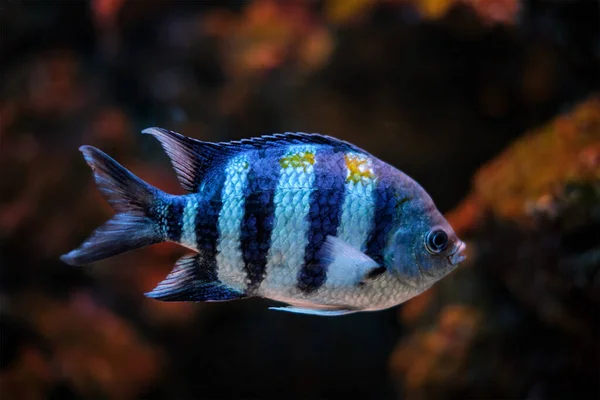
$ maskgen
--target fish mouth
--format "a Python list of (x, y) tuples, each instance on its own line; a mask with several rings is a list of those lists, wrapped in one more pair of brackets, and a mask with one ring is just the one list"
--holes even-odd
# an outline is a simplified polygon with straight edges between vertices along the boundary
[(460, 241), (458, 246), (456, 248), (448, 257), (448, 259), (451, 265), (455, 266), (457, 265), (466, 259), (466, 255), (464, 255), (464, 252), (466, 248), (466, 244), (464, 242)]

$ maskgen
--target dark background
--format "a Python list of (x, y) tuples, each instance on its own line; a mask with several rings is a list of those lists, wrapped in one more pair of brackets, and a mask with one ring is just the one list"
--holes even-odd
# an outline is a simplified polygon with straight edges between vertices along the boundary
[[(412, 398), (389, 359), (396, 345), (409, 331), (399, 316), (404, 306), (381, 312), (326, 319), (267, 311), (270, 301), (252, 300), (222, 304), (162, 304), (142, 296), (164, 277), (183, 251), (172, 245), (159, 245), (76, 270), (61, 263), (57, 258), (77, 245), (111, 213), (94, 188), (89, 170), (76, 149), (83, 144), (96, 145), (152, 184), (173, 193), (182, 193), (166, 156), (155, 141), (138, 133), (148, 126), (162, 126), (203, 140), (220, 141), (286, 131), (320, 132), (353, 142), (408, 173), (427, 189), (443, 213), (452, 209), (469, 192), (472, 174), (513, 140), (580, 102), (600, 88), (600, 10), (597, 1), (437, 0), (339, 1), (157, 1), (153, 0), (9, 1), (0, 3), (0, 301), (1, 307), (0, 390), (10, 398)], [(477, 389), (431, 395), (435, 397), (477, 398), (550, 398), (573, 395), (569, 377), (539, 374), (520, 381), (475, 382)], [(500, 352), (535, 346), (537, 337), (509, 335), (510, 340), (493, 344)], [(574, 385), (585, 395), (596, 395), (598, 372), (588, 368), (584, 381)], [(535, 382), (564, 378), (567, 383), (552, 393)], [(531, 335), (548, 335), (547, 331), (532, 323)], [(497, 296), (510, 299), (511, 295), (500, 288)], [(467, 374), (479, 368), (475, 363), (464, 370)]]

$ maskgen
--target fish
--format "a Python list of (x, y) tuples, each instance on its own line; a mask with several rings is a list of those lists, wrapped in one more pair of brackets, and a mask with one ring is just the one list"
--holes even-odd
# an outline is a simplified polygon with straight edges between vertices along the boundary
[(115, 211), (114, 216), (98, 228), (77, 248), (60, 257), (64, 263), (76, 266), (92, 263), (126, 252), (162, 242), (176, 243), (192, 251), (177, 261), (171, 273), (145, 296), (162, 301), (218, 302), (260, 297), (284, 304), (270, 309), (324, 317), (388, 309), (422, 293), (465, 261), (465, 243), (461, 241), (426, 191), (406, 174), (355, 145), (333, 137), (315, 133), (279, 133), (227, 142), (201, 141), (166, 129), (154, 127), (142, 131), (158, 140), (167, 154), (186, 194), (169, 194), (143, 181), (100, 150), (87, 144), (79, 149), (92, 170), (97, 188)]

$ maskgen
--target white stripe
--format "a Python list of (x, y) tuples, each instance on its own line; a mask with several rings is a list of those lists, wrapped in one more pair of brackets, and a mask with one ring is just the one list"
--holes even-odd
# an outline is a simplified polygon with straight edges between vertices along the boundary
[(182, 217), (182, 229), (180, 241), (180, 244), (197, 251), (196, 228), (196, 220), (197, 214), (198, 202), (195, 196), (191, 195), (186, 197), (186, 201)]
[[(291, 146), (284, 158), (293, 157), (294, 161), (287, 166), (283, 165), (274, 198), (275, 210), (274, 225), (271, 237), (271, 246), (267, 255), (266, 276), (261, 286), (268, 291), (284, 287), (292, 287), (296, 285), (298, 273), (304, 262), (305, 250), (308, 243), (307, 235), (310, 225), (307, 216), (310, 210), (310, 195), (312, 191), (315, 178), (313, 163), (315, 159), (316, 150), (314, 146), (306, 145)], [(308, 154), (313, 158), (304, 158)]]
[(247, 185), (247, 177), (249, 169), (247, 156), (243, 155), (234, 158), (229, 162), (225, 170), (226, 177), (222, 193), (223, 204), (219, 214), (218, 224), (219, 234), (219, 240), (217, 244), (217, 273), (219, 280), (237, 290), (244, 291), (247, 287), (246, 280), (247, 276), (241, 248), (241, 226), (245, 211), (245, 200), (244, 191)]
[(374, 192), (376, 185), (371, 159), (364, 155), (356, 153), (347, 153), (346, 157), (360, 164), (359, 171), (369, 176), (364, 176), (357, 181), (349, 179), (352, 172), (347, 165), (347, 174), (345, 199), (342, 208), (342, 214), (338, 231), (338, 237), (356, 249), (361, 251), (365, 251), (370, 230), (372, 226), (375, 211)]

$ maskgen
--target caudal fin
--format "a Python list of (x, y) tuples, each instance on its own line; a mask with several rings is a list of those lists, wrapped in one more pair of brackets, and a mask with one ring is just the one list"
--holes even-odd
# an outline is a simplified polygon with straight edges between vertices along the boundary
[(78, 248), (60, 257), (62, 261), (71, 265), (81, 265), (97, 261), (162, 241), (155, 224), (149, 214), (153, 205), (162, 192), (141, 180), (126, 169), (105, 153), (92, 146), (82, 146), (79, 150), (83, 153), (85, 160), (92, 169), (97, 186), (103, 196), (116, 211), (114, 217), (95, 230), (89, 238)]

